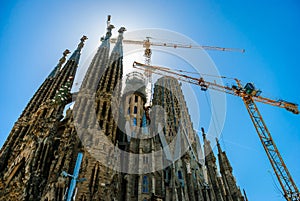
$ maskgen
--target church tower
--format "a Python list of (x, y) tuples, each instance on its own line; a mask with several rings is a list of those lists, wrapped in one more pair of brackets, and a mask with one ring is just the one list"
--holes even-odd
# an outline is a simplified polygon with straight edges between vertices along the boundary
[(58, 64), (40, 87), (28, 104), (18, 120), (15, 124), (11, 132), (0, 153), (1, 162), (0, 167), (0, 200), (39, 200), (43, 193), (39, 190), (44, 188), (49, 174), (49, 167), (48, 163), (55, 159), (55, 140), (57, 136), (56, 127), (61, 119), (65, 105), (70, 102), (70, 87), (65, 92), (65, 94), (61, 94), (60, 104), (56, 104), (54, 97), (59, 93), (60, 88), (68, 85), (72, 85), (79, 61), (81, 50), (87, 37), (83, 36), (77, 48), (64, 66), (62, 66), (66, 59), (66, 55), (70, 52), (68, 50), (64, 51), (63, 55)]
[(124, 88), (122, 101), (125, 121), (124, 128), (126, 132), (126, 136), (127, 146), (126, 150), (128, 154), (124, 161), (124, 165), (127, 166), (127, 173), (124, 177), (126, 191), (125, 200), (129, 201), (133, 200), (138, 201), (150, 200), (156, 197), (163, 197), (163, 173), (161, 169), (155, 171), (156, 165), (162, 161), (162, 156), (155, 155), (158, 145), (160, 145), (149, 126), (150, 124), (149, 112), (145, 106), (147, 97), (146, 96), (145, 78), (142, 73), (136, 72), (132, 72), (127, 75), (125, 90)]
[(221, 147), (218, 140), (217, 139), (218, 155), (218, 159), (220, 170), (226, 193), (227, 200), (238, 201), (242, 201), (245, 199), (244, 198), (239, 188), (236, 184), (236, 182), (235, 177), (234, 177), (232, 172), (233, 170), (230, 163), (225, 151), (222, 151)]
[[(202, 169), (202, 165), (200, 162), (199, 143), (197, 148), (196, 135), (191, 120), (181, 87), (180, 83), (175, 78), (167, 77), (162, 77), (157, 80), (154, 88), (153, 105), (161, 107), (164, 111), (155, 116), (155, 121), (163, 123), (162, 124), (163, 135), (160, 136), (160, 140), (163, 147), (169, 147), (169, 151), (165, 151), (165, 158), (164, 162), (170, 165), (164, 170), (165, 178), (165, 184), (166, 200), (202, 200), (199, 198), (203, 198), (202, 186), (204, 186), (203, 174)], [(203, 180), (199, 180), (201, 176)]]
[(220, 177), (217, 169), (216, 162), (216, 158), (214, 155), (212, 148), (210, 144), (210, 141), (206, 138), (206, 134), (204, 133), (204, 129), (202, 128), (203, 135), (205, 160), (205, 164), (207, 171), (207, 173), (208, 183), (211, 188), (210, 189), (210, 196), (211, 200), (225, 201), (224, 200), (223, 195), (224, 195), (223, 191), (224, 191), (223, 187), (220, 183), (219, 178)]
[[(199, 137), (194, 129), (179, 81), (170, 77), (160, 77), (155, 84), (152, 104), (152, 108), (144, 105), (148, 102), (145, 90), (145, 79), (142, 73), (134, 72), (128, 73), (123, 92), (122, 89), (123, 65), (123, 35), (126, 30), (123, 26), (118, 31), (117, 42), (111, 51), (110, 42), (114, 27), (110, 22), (109, 15), (105, 36), (101, 38), (101, 43), (88, 68), (79, 91), (71, 94), (71, 89), (79, 62), (82, 48), (87, 37), (83, 35), (77, 48), (67, 61), (69, 50), (63, 51), (63, 56), (55, 67), (36, 92), (13, 127), (11, 132), (0, 152), (0, 201), (12, 200), (39, 201), (60, 201), (65, 200), (72, 179), (72, 175), (78, 153), (82, 157), (75, 191), (73, 195), (76, 201), (108, 200), (133, 201), (243, 201), (244, 199), (232, 173), (232, 168), (226, 155), (218, 143), (220, 175), (212, 148), (203, 130), (204, 152), (204, 159)], [(67, 110), (66, 106), (73, 101), (74, 105)]]

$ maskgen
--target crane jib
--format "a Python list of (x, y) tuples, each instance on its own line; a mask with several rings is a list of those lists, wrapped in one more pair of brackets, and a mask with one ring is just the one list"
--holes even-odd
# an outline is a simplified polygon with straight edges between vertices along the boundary
[(295, 114), (299, 114), (298, 105), (294, 103), (288, 102), (280, 99), (278, 100), (274, 100), (260, 96), (261, 91), (256, 89), (253, 83), (248, 83), (243, 87), (239, 79), (235, 79), (237, 85), (232, 85), (231, 87), (225, 86), (211, 82), (206, 81), (203, 77), (198, 78), (192, 77), (184, 74), (172, 71), (172, 69), (163, 67), (147, 65), (136, 62), (132, 64), (134, 68), (151, 70), (152, 72), (160, 75), (164, 75), (177, 78), (178, 80), (197, 85), (201, 87), (201, 90), (205, 90), (210, 89), (215, 90), (237, 96), (241, 97), (245, 105), (248, 112), (259, 137), (269, 160), (282, 189), (283, 189), (284, 195), (287, 201), (300, 201), (300, 194), (298, 189), (282, 158), (264, 121), (254, 101), (260, 102), (266, 104), (278, 107), (283, 108), (294, 113)]

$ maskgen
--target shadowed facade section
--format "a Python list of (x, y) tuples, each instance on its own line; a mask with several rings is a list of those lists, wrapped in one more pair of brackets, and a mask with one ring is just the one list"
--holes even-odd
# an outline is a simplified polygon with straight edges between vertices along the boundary
[[(232, 168), (225, 153), (218, 144), (219, 173), (215, 157), (209, 142), (203, 132), (204, 148), (204, 157), (199, 137), (193, 127), (180, 83), (175, 79), (168, 77), (162, 77), (155, 83), (152, 108), (145, 106), (147, 99), (145, 91), (145, 79), (141, 73), (135, 72), (128, 75), (123, 92), (122, 91), (123, 63), (123, 35), (126, 30), (123, 26), (118, 31), (117, 41), (110, 54), (110, 40), (114, 26), (110, 24), (109, 16), (106, 35), (101, 39), (101, 43), (87, 70), (79, 91), (71, 95), (71, 89), (86, 36), (83, 36), (77, 48), (67, 61), (66, 56), (70, 53), (67, 49), (58, 63), (36, 92), (13, 127), (11, 132), (0, 152), (0, 200), (28, 200), (57, 201), (64, 200), (67, 193), (71, 178), (61, 176), (62, 171), (72, 174), (78, 153), (82, 153), (83, 157), (79, 173), (79, 181), (76, 186), (75, 200), (82, 201), (102, 200), (139, 201), (243, 201), (243, 197), (232, 173)], [(74, 106), (66, 110), (68, 104), (75, 100)], [(123, 172), (117, 171), (121, 168)]]

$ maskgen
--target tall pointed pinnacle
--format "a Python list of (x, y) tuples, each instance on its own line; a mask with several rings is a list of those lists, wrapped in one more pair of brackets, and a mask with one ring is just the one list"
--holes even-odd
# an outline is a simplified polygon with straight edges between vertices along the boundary
[(80, 54), (82, 48), (83, 48), (85, 40), (89, 39), (87, 37), (87, 36), (84, 35), (80, 40), (82, 41), (79, 43), (77, 48), (72, 55), (69, 60), (73, 60), (77, 63), (79, 62), (80, 56), (81, 52)]
[(226, 154), (224, 150), (223, 152), (219, 143), (219, 141), (216, 137), (216, 139), (218, 150), (218, 155), (220, 170), (222, 172), (228, 170), (231, 172), (232, 172), (232, 167)]
[(126, 28), (124, 27), (122, 27), (118, 30), (119, 34), (117, 40), (117, 41), (114, 47), (113, 52), (116, 52), (120, 54), (121, 57), (123, 54), (123, 46), (122, 48), (123, 35), (126, 30)]
[(218, 153), (221, 154), (223, 152), (219, 143), (219, 141), (217, 137), (216, 140), (218, 151)]
[(97, 87), (99, 83), (100, 79), (103, 75), (103, 73), (105, 70), (107, 66), (109, 54), (110, 46), (110, 38), (112, 34), (111, 32), (114, 27), (114, 26), (110, 24), (110, 17), (109, 15), (107, 22), (107, 31), (105, 36), (101, 38), (101, 42), (102, 41), (95, 55), (92, 60), (84, 77), (84, 79), (80, 88), (83, 89), (88, 89), (92, 91), (98, 90), (97, 89)]
[(63, 55), (61, 59), (60, 57), (59, 63), (57, 65), (49, 75), (48, 78), (52, 78), (56, 76), (60, 70), (62, 66), (65, 62), (66, 61), (66, 57), (70, 52), (67, 48), (63, 53)]
[(201, 127), (202, 134), (203, 138), (203, 140), (206, 140), (206, 135), (203, 127)]
[(113, 26), (115, 25), (110, 24), (110, 20), (111, 16), (109, 15), (108, 14), (107, 25), (107, 31), (105, 36), (100, 39), (102, 42), (100, 46), (100, 48), (103, 47), (109, 47), (109, 44), (110, 38), (112, 35), (112, 29), (116, 28)]
[(232, 172), (232, 167), (224, 150), (223, 152), (222, 150), (217, 138), (216, 138), (218, 150), (218, 159), (219, 163), (220, 171), (226, 192), (230, 199), (229, 200), (237, 201), (241, 200), (245, 200), (245, 199), (242, 194), (239, 187), (238, 187), (234, 176)]
[(218, 175), (216, 163), (216, 159), (212, 150), (210, 143), (210, 141), (206, 139), (206, 135), (203, 128), (201, 128), (203, 136), (204, 144), (205, 162), (207, 168), (209, 180), (211, 182), (215, 196), (216, 196), (216, 200), (221, 201), (223, 201), (224, 200), (222, 196), (222, 186), (220, 186), (219, 180), (217, 176)]
[[(210, 141), (206, 139), (206, 135), (204, 129), (205, 128), (201, 128), (203, 138), (204, 144), (204, 151), (206, 158), (215, 158), (210, 144)], [(215, 159), (214, 160), (215, 162)]]

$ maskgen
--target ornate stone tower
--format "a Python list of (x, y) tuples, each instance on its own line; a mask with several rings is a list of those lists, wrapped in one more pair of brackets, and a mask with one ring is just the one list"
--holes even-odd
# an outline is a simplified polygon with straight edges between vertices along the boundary
[[(83, 158), (80, 168), (77, 188), (73, 196), (79, 201), (103, 200), (138, 201), (162, 200), (167, 201), (240, 201), (244, 199), (235, 181), (229, 161), (218, 143), (219, 156), (220, 176), (217, 169), (216, 160), (208, 141), (204, 135), (204, 143), (205, 163), (199, 138), (194, 130), (179, 81), (169, 77), (161, 77), (155, 84), (151, 109), (145, 106), (146, 101), (145, 82), (142, 73), (134, 72), (128, 75), (122, 95), (123, 57), (123, 34), (126, 28), (120, 27), (116, 44), (110, 54), (110, 40), (114, 26), (110, 24), (109, 16), (106, 35), (101, 38), (101, 43), (88, 69), (78, 93), (71, 94), (71, 88), (80, 58), (80, 53), (87, 37), (83, 36), (77, 48), (65, 64), (67, 54), (70, 53), (67, 49), (57, 65), (34, 95), (15, 124), (9, 136), (0, 152), (0, 201), (13, 200), (26, 200), (59, 201), (64, 200), (72, 178), (61, 176), (62, 171), (72, 174), (76, 163), (76, 158), (79, 152), (83, 154)], [(65, 106), (75, 100), (74, 106), (69, 108), (63, 117)]]
[(71, 100), (70, 92), (70, 88), (64, 92), (66, 93), (61, 95), (60, 104), (57, 104), (54, 98), (59, 93), (59, 89), (68, 83), (72, 84), (77, 68), (80, 56), (80, 52), (87, 37), (83, 36), (78, 47), (64, 66), (62, 66), (66, 59), (65, 57), (69, 52), (67, 49), (58, 64), (40, 87), (28, 104), (13, 128), (0, 153), (0, 187), (0, 200), (37, 200), (41, 199), (42, 195), (41, 189), (45, 189), (50, 172), (50, 164), (56, 157), (56, 150), (59, 143), (57, 140), (58, 136), (56, 132), (56, 128), (62, 117), (63, 112), (65, 105)]
[(221, 147), (217, 139), (218, 155), (218, 159), (220, 170), (221, 176), (222, 174), (222, 179), (225, 190), (225, 196), (227, 200), (238, 201), (242, 201), (245, 199), (244, 198), (239, 188), (236, 184), (236, 182), (235, 177), (234, 177), (232, 172), (233, 170), (230, 163), (225, 151), (222, 151)]
[(123, 34), (125, 28), (120, 28), (117, 42), (112, 51), (109, 57), (111, 31), (115, 26), (108, 24), (106, 36), (102, 38), (102, 42), (88, 69), (80, 90), (77, 96), (73, 111), (74, 119), (71, 119), (70, 124), (74, 124), (77, 134), (82, 142), (84, 155), (80, 176), (88, 181), (78, 184), (78, 191), (77, 195), (79, 200), (92, 200), (119, 199), (118, 189), (115, 189), (114, 185), (118, 185), (118, 174), (110, 167), (117, 166), (121, 157), (114, 151), (117, 147), (117, 133), (118, 109), (120, 102), (120, 97), (122, 85), (121, 79), (123, 70), (122, 61), (123, 57), (122, 44)]
[(206, 139), (206, 135), (203, 130), (204, 151), (205, 155), (205, 165), (207, 169), (207, 174), (209, 187), (211, 185), (210, 192), (211, 199), (223, 201), (224, 200), (223, 196), (224, 194), (223, 190), (224, 191), (222, 184), (220, 184), (220, 177), (218, 174), (216, 163), (216, 159), (210, 145), (210, 141)]
[(202, 155), (200, 145), (192, 126), (192, 124), (181, 88), (179, 82), (174, 78), (166, 77), (162, 77), (155, 83), (153, 99), (153, 105), (160, 106), (164, 109), (164, 114), (155, 116), (157, 122), (164, 122), (163, 131), (163, 136), (161, 139), (163, 146), (170, 146), (170, 153), (166, 152), (165, 157), (168, 162), (172, 161), (169, 167), (164, 170), (166, 190), (166, 200), (199, 200), (203, 199), (203, 194), (207, 193), (201, 188), (206, 185), (203, 176), (202, 165), (200, 161)]
[(128, 173), (124, 175), (124, 188), (126, 188), (125, 200), (131, 201), (132, 200), (150, 200), (152, 196), (156, 195), (161, 197), (163, 193), (162, 188), (163, 180), (161, 171), (153, 172), (157, 162), (162, 160), (162, 157), (158, 158), (153, 155), (156, 150), (156, 145), (158, 144), (153, 137), (149, 128), (149, 119), (145, 105), (146, 101), (145, 80), (143, 74), (137, 72), (133, 72), (127, 75), (126, 84), (123, 94), (122, 100), (125, 122), (126, 120), (124, 129), (126, 130), (127, 138), (127, 146), (125, 149), (127, 152), (124, 164)]

